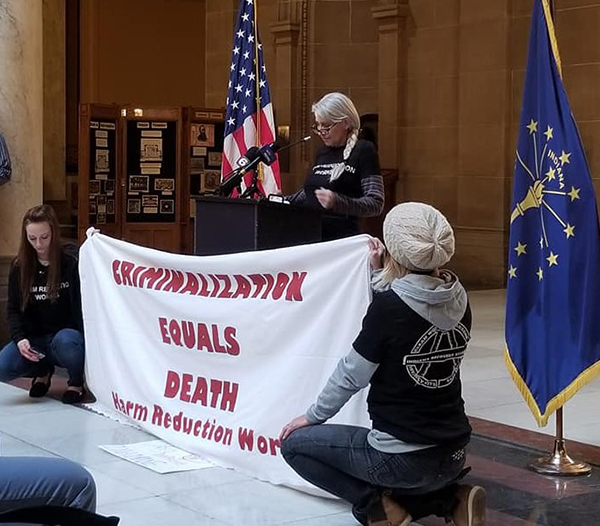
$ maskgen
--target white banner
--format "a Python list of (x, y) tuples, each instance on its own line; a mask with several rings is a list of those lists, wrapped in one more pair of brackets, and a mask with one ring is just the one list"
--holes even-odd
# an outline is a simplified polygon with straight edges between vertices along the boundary
[[(230, 255), (201, 257), (173, 254), (141, 247), (95, 233), (86, 240), (80, 252), (80, 267), (86, 347), (86, 381), (99, 402), (154, 435), (188, 451), (260, 479), (315, 492), (287, 466), (280, 454), (278, 436), (283, 425), (304, 411), (313, 402), (340, 358), (349, 351), (370, 301), (368, 236), (364, 235), (326, 243)], [(332, 422), (369, 426), (364, 391), (352, 399)]]

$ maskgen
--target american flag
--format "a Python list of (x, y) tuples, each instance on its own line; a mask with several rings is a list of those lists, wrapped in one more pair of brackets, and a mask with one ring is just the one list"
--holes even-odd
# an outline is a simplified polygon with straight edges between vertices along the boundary
[[(241, 0), (235, 31), (228, 89), (224, 144), (222, 163), (222, 176), (235, 169), (237, 160), (252, 146), (261, 146), (275, 141), (275, 130), (272, 107), (263, 56), (263, 51), (255, 24), (255, 0)], [(281, 192), (279, 165), (277, 160), (269, 166), (262, 165), (262, 178), (257, 185), (264, 195)], [(260, 97), (260, 112), (257, 112), (257, 81)], [(246, 174), (245, 185), (251, 182), (251, 174)]]

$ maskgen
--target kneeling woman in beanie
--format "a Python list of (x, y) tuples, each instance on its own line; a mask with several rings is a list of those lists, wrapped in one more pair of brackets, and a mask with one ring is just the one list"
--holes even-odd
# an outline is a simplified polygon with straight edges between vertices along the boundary
[[(407, 526), (414, 519), (433, 514), (451, 519), (456, 526), (483, 526), (485, 522), (485, 492), (483, 488), (456, 484), (465, 464), (465, 447), (470, 439), (471, 429), (464, 410), (459, 369), (470, 337), (471, 315), (466, 291), (452, 272), (441, 269), (454, 254), (454, 234), (446, 218), (436, 208), (420, 203), (403, 203), (393, 208), (384, 220), (384, 238), (388, 256), (377, 280), (384, 290), (376, 294), (364, 318), (362, 329), (347, 356), (341, 359), (313, 406), (283, 427), (281, 449), (285, 460), (304, 479), (352, 504), (354, 517), (363, 525)], [(370, 384), (368, 408), (373, 425), (372, 429), (343, 425), (321, 425), (339, 411), (352, 395)]]

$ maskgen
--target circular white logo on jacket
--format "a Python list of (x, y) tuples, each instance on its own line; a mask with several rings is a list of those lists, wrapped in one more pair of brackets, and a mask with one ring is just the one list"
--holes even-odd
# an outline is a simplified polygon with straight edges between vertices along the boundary
[(404, 357), (403, 362), (410, 377), (420, 386), (432, 389), (437, 389), (446, 387), (452, 383), (458, 373), (467, 344), (470, 339), (470, 333), (464, 325), (459, 323), (453, 330), (444, 331), (434, 326), (430, 327), (421, 337), (408, 355)]

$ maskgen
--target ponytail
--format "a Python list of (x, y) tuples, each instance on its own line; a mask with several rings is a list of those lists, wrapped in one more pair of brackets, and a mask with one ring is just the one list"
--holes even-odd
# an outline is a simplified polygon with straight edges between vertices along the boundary
[(343, 172), (345, 168), (345, 164), (358, 140), (358, 130), (354, 129), (347, 139), (343, 154), (343, 158), (342, 162), (336, 164), (336, 165), (332, 171), (330, 178), (330, 181), (333, 181), (339, 178)]

